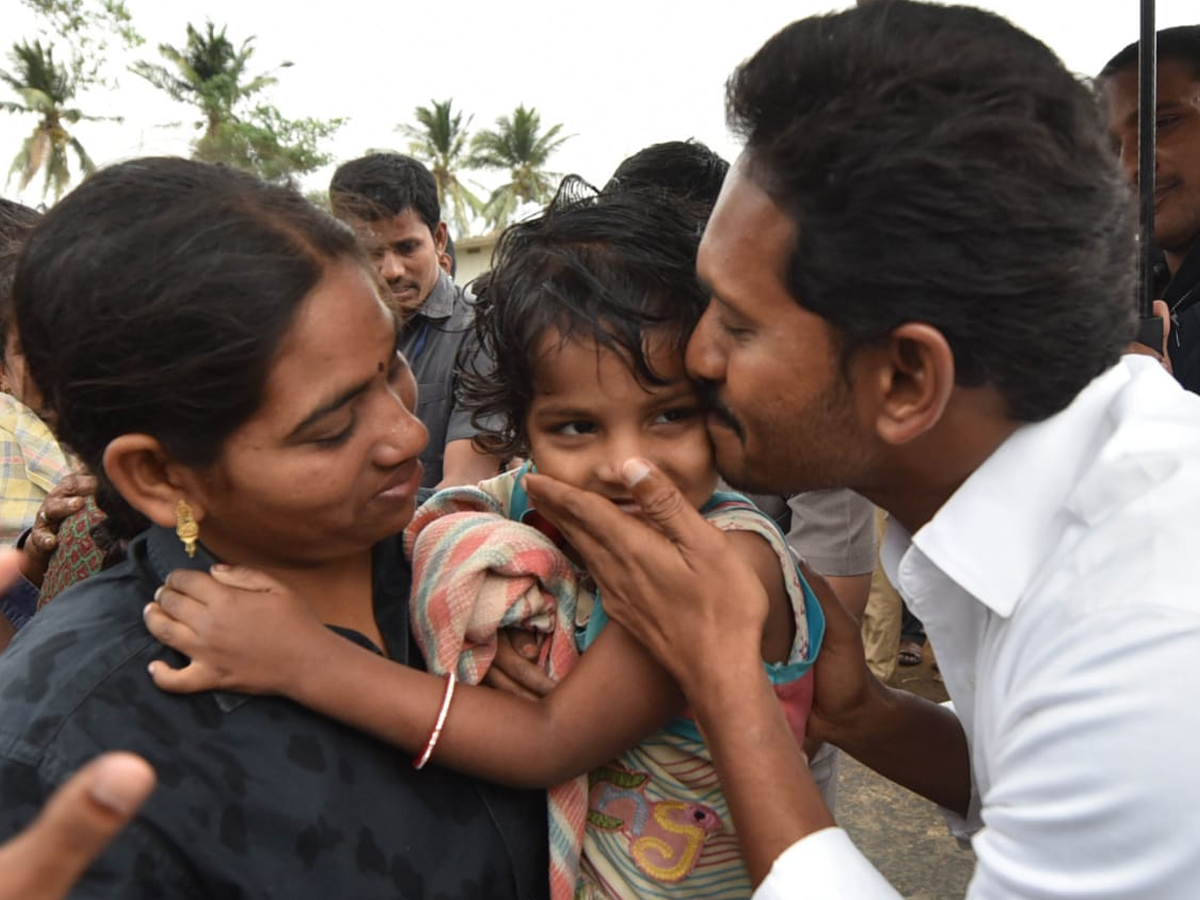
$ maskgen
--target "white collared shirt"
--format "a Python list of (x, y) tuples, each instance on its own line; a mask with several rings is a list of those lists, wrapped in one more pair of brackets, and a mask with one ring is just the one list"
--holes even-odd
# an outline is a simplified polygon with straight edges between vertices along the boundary
[[(893, 522), (883, 549), (885, 567), (932, 640), (939, 666), (970, 745), (974, 797), (968, 819), (950, 822), (956, 833), (971, 838), (978, 864), (967, 895), (972, 900), (1055, 898), (1191, 900), (1200, 896), (1200, 487), (1200, 397), (1183, 391), (1152, 358), (1130, 356), (1091, 383), (1066, 410), (1047, 421), (1018, 428), (911, 539)], [(800, 841), (779, 857), (755, 900), (898, 897), (839, 830), (831, 828)]]

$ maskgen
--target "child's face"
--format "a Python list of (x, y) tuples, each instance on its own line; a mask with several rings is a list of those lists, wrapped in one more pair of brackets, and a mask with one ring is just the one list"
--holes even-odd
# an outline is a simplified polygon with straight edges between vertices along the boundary
[(621, 475), (622, 464), (632, 456), (651, 460), (669, 477), (694, 507), (700, 507), (714, 491), (717, 476), (703, 413), (695, 388), (685, 375), (682, 353), (663, 341), (650, 339), (646, 354), (652, 370), (669, 382), (663, 387), (640, 384), (623, 357), (584, 338), (560, 343), (560, 334), (553, 329), (542, 342), (539, 354), (536, 391), (526, 422), (531, 454), (538, 471), (580, 488), (604, 495), (629, 512), (640, 511)]

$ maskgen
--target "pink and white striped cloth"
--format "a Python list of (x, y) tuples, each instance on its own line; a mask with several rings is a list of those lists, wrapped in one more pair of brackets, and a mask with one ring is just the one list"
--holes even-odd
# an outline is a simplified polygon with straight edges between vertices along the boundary
[[(479, 684), (495, 657), (497, 631), (515, 626), (543, 634), (541, 662), (548, 675), (560, 681), (578, 657), (574, 639), (574, 616), (581, 574), (554, 543), (537, 529), (509, 519), (500, 500), (477, 488), (465, 487), (440, 491), (419, 509), (404, 534), (404, 547), (414, 569), (410, 613), (414, 633), (431, 672), (442, 674), (454, 669), (460, 681)], [(588, 801), (588, 781), (586, 774), (548, 790), (551, 900), (571, 900), (575, 895)]]

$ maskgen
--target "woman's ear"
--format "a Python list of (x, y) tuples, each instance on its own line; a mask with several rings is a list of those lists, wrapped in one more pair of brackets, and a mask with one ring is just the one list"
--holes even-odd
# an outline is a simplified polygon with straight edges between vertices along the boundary
[(197, 521), (202, 520), (204, 512), (199, 500), (199, 492), (191, 489), (194, 476), (189, 468), (181, 465), (170, 456), (157, 438), (147, 434), (135, 433), (121, 435), (111, 441), (105, 449), (103, 460), (104, 471), (113, 486), (129, 504), (159, 526), (170, 527), (175, 525), (177, 504), (181, 499), (189, 501)]
[(877, 383), (880, 393), (877, 399), (876, 431), (882, 439), (892, 445), (906, 444), (931, 431), (942, 419), (955, 385), (955, 370), (953, 353), (945, 337), (938, 329), (923, 323), (909, 322), (895, 329), (877, 358)]

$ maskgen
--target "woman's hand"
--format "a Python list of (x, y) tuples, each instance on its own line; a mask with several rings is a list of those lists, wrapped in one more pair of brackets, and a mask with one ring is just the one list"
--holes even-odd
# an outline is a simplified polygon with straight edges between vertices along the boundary
[(97, 479), (86, 471), (80, 470), (64, 477), (45, 498), (35, 518), (33, 526), (23, 545), (20, 563), (21, 575), (34, 584), (40, 586), (52, 556), (58, 545), (58, 532), (62, 522), (71, 515), (83, 508), (85, 499), (94, 494), (97, 488)]
[(150, 674), (158, 687), (169, 692), (186, 693), (217, 689), (259, 694), (285, 693), (314, 662), (316, 649), (327, 637), (337, 639), (314, 614), (306, 601), (276, 580), (252, 569), (214, 565), (211, 574), (192, 570), (173, 571), (143, 612), (146, 625), (153, 637), (189, 657), (190, 664), (177, 669), (158, 659), (150, 664)]

